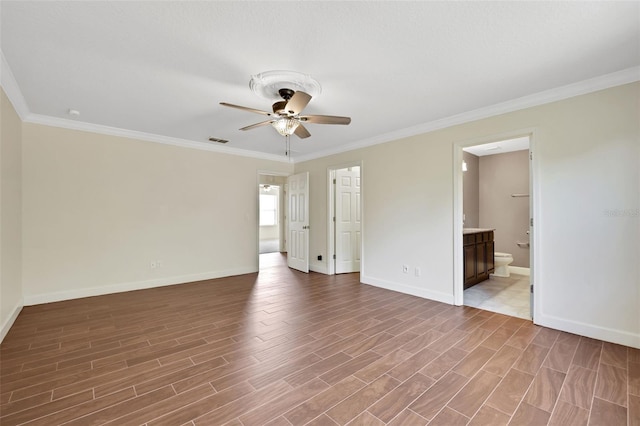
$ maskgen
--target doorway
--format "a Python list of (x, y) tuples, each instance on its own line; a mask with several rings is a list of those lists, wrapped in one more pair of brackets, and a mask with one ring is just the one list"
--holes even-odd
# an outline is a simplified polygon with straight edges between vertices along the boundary
[[(531, 320), (535, 312), (533, 281), (535, 268), (533, 220), (535, 199), (532, 136), (532, 131), (499, 138), (464, 143), (454, 146), (455, 218), (454, 299), (456, 305), (465, 305)], [(474, 267), (477, 275), (474, 279)]]
[(328, 216), (329, 220), (328, 227), (328, 274), (352, 273), (361, 272), (362, 256), (362, 181), (361, 176), (362, 168), (359, 161), (349, 164), (328, 168), (329, 187), (328, 200)]
[(287, 176), (282, 174), (272, 174), (268, 172), (259, 172), (257, 178), (257, 205), (258, 209), (257, 240), (258, 266), (260, 267), (267, 256), (285, 252), (287, 251), (287, 242), (286, 237), (287, 233), (286, 206), (286, 182)]
[(281, 196), (281, 188), (279, 185), (267, 184), (259, 184), (259, 254), (280, 252), (281, 248), (281, 232), (282, 220), (280, 220), (281, 212), (280, 204)]

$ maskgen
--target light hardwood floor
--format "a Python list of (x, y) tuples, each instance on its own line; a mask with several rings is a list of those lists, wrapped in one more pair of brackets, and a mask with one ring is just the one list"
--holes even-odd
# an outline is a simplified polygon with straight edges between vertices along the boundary
[(331, 276), (297, 273), (286, 268), (279, 253), (264, 256), (260, 273), (216, 280), (26, 307), (1, 345), (0, 425), (73, 425), (300, 425), (304, 424), (403, 425), (640, 425), (640, 350), (594, 340), (533, 325), (530, 321), (468, 307), (455, 307), (358, 283), (358, 274)]

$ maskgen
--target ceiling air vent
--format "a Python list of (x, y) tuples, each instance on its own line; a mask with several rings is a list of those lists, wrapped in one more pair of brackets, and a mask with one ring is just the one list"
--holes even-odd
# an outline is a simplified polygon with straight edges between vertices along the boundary
[(213, 142), (225, 144), (229, 142), (228, 140), (221, 139), (213, 137), (210, 137), (209, 140), (211, 142)]

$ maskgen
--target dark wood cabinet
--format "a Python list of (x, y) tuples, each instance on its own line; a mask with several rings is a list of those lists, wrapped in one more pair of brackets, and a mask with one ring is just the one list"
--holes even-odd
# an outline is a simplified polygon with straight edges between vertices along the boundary
[(464, 246), (464, 281), (465, 285), (476, 277), (476, 267), (475, 244)]
[(479, 230), (475, 231), (465, 231), (463, 236), (464, 276), (464, 290), (476, 284), (489, 278), (489, 274), (494, 272), (494, 238), (492, 230)]

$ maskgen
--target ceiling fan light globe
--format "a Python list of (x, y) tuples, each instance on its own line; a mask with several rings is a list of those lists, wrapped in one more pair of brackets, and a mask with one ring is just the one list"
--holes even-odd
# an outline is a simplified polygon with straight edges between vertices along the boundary
[(284, 117), (273, 121), (271, 124), (282, 136), (291, 136), (296, 130), (300, 123), (298, 120), (291, 118)]

